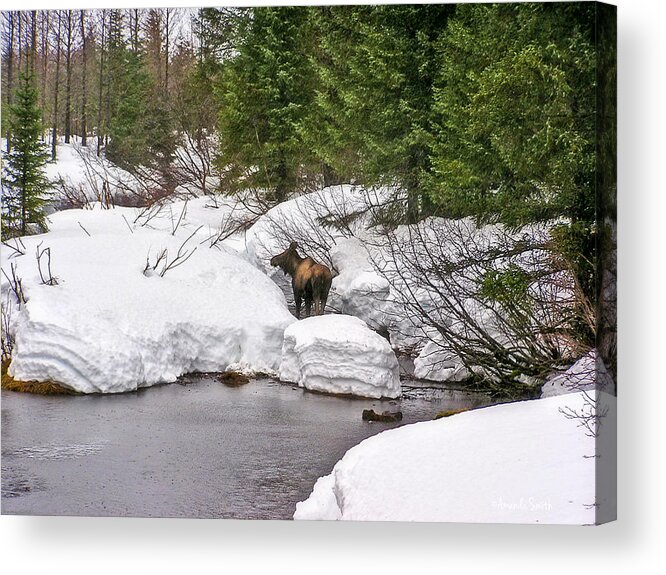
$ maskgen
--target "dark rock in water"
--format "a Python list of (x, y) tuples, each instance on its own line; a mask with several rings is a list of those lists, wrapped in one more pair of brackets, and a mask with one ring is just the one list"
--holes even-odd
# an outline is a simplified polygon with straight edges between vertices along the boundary
[(402, 420), (403, 414), (399, 411), (395, 412), (391, 412), (385, 411), (381, 413), (377, 413), (371, 409), (367, 409), (362, 411), (362, 419), (365, 421), (396, 422)]
[(217, 375), (217, 379), (222, 383), (230, 387), (236, 387), (247, 384), (250, 380), (249, 377), (239, 372), (233, 371), (226, 371), (228, 372), (223, 372)]

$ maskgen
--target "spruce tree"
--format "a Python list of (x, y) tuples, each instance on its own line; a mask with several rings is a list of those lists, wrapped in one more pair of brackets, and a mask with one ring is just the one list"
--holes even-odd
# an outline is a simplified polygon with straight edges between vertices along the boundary
[(38, 94), (34, 84), (34, 76), (28, 72), (22, 72), (10, 111), (9, 123), (12, 136), (12, 149), (6, 157), (6, 163), (3, 175), (3, 193), (2, 197), (3, 211), (3, 236), (24, 235), (30, 231), (28, 225), (35, 224), (42, 230), (46, 229), (44, 208), (47, 201), (50, 184), (45, 174), (44, 167), (48, 159), (47, 150), (40, 140), (42, 133), (41, 111), (38, 105)]
[[(529, 4), (480, 4), (458, 5), (456, 15), (438, 44), (439, 74), (434, 87), (433, 143), (430, 156), (432, 170), (428, 185), (432, 200), (450, 217), (474, 216), (481, 222), (499, 222), (515, 229), (536, 222), (562, 222), (552, 232), (554, 252), (573, 274), (582, 293), (581, 318), (585, 318), (585, 308), (596, 305), (595, 244), (598, 224), (596, 220), (595, 159), (597, 104), (596, 84), (597, 54), (595, 43), (595, 3)], [(577, 339), (588, 345), (595, 345), (589, 321), (581, 319), (575, 327)]]
[(299, 126), (313, 100), (314, 93), (312, 82), (314, 77), (302, 44), (303, 30), (308, 13), (304, 8), (292, 7), (254, 9), (252, 20), (241, 21), (242, 37), (238, 55), (224, 67), (217, 89), (221, 105), (219, 120), (220, 148), (219, 167), (227, 174), (224, 184), (228, 191), (243, 189), (268, 189), (272, 200), (282, 202), (296, 191), (303, 191), (312, 154), (304, 143), (299, 130)]
[(317, 75), (316, 105), (312, 109), (304, 128), (304, 137), (317, 154), (342, 175), (366, 185), (395, 184), (407, 194), (407, 221), (415, 221), (430, 211), (429, 200), (423, 185), (431, 169), (429, 155), (431, 140), (429, 130), (433, 107), (432, 86), (436, 73), (435, 48), (436, 42), (454, 9), (454, 5), (435, 5), (405, 6), (341, 6), (312, 9), (312, 57)]

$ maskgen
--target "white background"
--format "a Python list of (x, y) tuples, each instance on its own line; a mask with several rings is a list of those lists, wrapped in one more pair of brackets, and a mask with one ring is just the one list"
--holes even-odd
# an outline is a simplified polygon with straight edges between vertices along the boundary
[[(286, 573), (379, 572), (504, 573), (663, 573), (666, 566), (665, 507), (666, 478), (664, 460), (666, 431), (662, 414), (665, 407), (664, 268), (665, 192), (666, 149), (663, 142), (664, 126), (666, 51), (666, 23), (662, 1), (619, 0), (619, 233), (620, 283), (619, 522), (601, 527), (585, 527), (430, 524), (353, 524), (240, 521), (18, 517), (0, 517), (0, 564), (4, 573), (139, 573), (196, 573), (204, 571)], [(55, 8), (108, 7), (112, 2), (26, 2), (2, 8)], [(188, 0), (177, 2), (140, 0), (115, 2), (116, 7), (184, 5)]]

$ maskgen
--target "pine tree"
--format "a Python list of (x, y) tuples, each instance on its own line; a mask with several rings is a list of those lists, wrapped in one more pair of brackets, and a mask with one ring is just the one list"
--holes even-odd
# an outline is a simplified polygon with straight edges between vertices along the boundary
[(313, 100), (313, 75), (301, 43), (307, 15), (306, 9), (293, 7), (255, 8), (252, 20), (245, 21), (239, 53), (223, 70), (217, 92), (221, 101), (219, 124), (221, 147), (219, 165), (227, 174), (224, 184), (230, 192), (240, 188), (269, 190), (272, 200), (281, 202), (304, 187), (308, 164), (312, 159), (311, 151), (305, 146), (298, 127)]
[(431, 168), (429, 160), (430, 135), (429, 130), (433, 104), (432, 87), (436, 72), (434, 49), (437, 40), (454, 9), (453, 5), (405, 6), (324, 7), (311, 10), (314, 31), (311, 35), (313, 59), (317, 74), (317, 98), (304, 129), (304, 136), (315, 152), (343, 176), (368, 185), (395, 184), (407, 194), (406, 218), (414, 222), (429, 211), (429, 200), (423, 185)]
[(35, 224), (40, 229), (46, 229), (44, 208), (47, 201), (50, 184), (45, 175), (44, 168), (48, 158), (47, 150), (40, 140), (42, 132), (41, 110), (38, 105), (38, 95), (32, 74), (25, 72), (19, 77), (19, 85), (14, 95), (14, 103), (10, 109), (10, 128), (12, 135), (12, 148), (6, 159), (5, 171), (3, 175), (3, 236), (24, 235), (29, 232), (29, 224)]
[(434, 87), (436, 113), (433, 120), (433, 142), (430, 159), (433, 167), (429, 184), (431, 198), (451, 217), (473, 216), (482, 222), (499, 222), (516, 229), (534, 222), (562, 221), (551, 233), (557, 258), (562, 259), (575, 278), (582, 294), (581, 319), (575, 327), (577, 338), (587, 345), (594, 345), (594, 335), (583, 311), (589, 306), (594, 307), (597, 299), (595, 269), (597, 225), (595, 211), (597, 200), (595, 192), (596, 92), (595, 3), (534, 4), (461, 4), (438, 46), (439, 74)]

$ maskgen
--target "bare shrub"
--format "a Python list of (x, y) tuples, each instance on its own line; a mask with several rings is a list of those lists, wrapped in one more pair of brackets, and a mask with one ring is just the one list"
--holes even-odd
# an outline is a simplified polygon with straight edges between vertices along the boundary
[(11, 327), (12, 323), (12, 309), (13, 305), (10, 297), (7, 297), (6, 303), (3, 301), (0, 307), (1, 348), (2, 360), (3, 364), (11, 359), (14, 346), (14, 338), (13, 331)]
[(4, 268), (1, 270), (6, 279), (7, 279), (10, 291), (14, 296), (17, 303), (20, 309), (23, 304), (27, 303), (27, 299), (24, 292), (22, 282), (22, 278), (19, 277), (16, 272), (17, 268), (15, 263), (11, 263), (10, 266), (11, 272), (11, 276), (8, 275)]
[(18, 257), (26, 254), (26, 248), (21, 237), (13, 238), (13, 244), (9, 241), (3, 241), (2, 245), (9, 249), (11, 252), (7, 259), (11, 259), (13, 257)]
[(217, 137), (204, 131), (199, 131), (192, 134), (184, 130), (181, 135), (181, 144), (175, 151), (173, 163), (173, 168), (182, 186), (197, 195), (201, 194), (208, 195), (214, 193), (218, 180), (214, 173), (214, 157), (218, 144)]
[(164, 248), (158, 252), (153, 262), (151, 263), (149, 254), (146, 259), (146, 264), (143, 271), (143, 275), (151, 276), (156, 274), (163, 277), (170, 271), (185, 263), (194, 253), (198, 246), (190, 248), (186, 247), (190, 241), (198, 232), (202, 228), (200, 226), (182, 242), (178, 249), (175, 257), (169, 260), (168, 249)]
[(534, 226), (513, 234), (500, 226), (490, 226), (480, 229), (470, 220), (449, 220), (430, 218), (416, 225), (402, 226), (396, 229), (384, 228), (370, 251), (375, 269), (389, 282), (394, 305), (389, 310), (397, 327), (409, 325), (412, 329), (408, 336), (419, 336), (435, 345), (438, 351), (434, 355), (447, 362), (453, 359), (461, 362), (471, 376), (501, 393), (523, 389), (542, 380), (558, 366), (571, 361), (590, 349), (581, 349), (572, 333), (571, 326), (577, 318), (578, 291), (573, 278), (555, 252), (547, 228)]
[(36, 255), (37, 265), (41, 281), (42, 284), (51, 286), (58, 285), (57, 279), (52, 275), (51, 266), (51, 252), (49, 247), (41, 249), (42, 243), (41, 241), (36, 247)]

